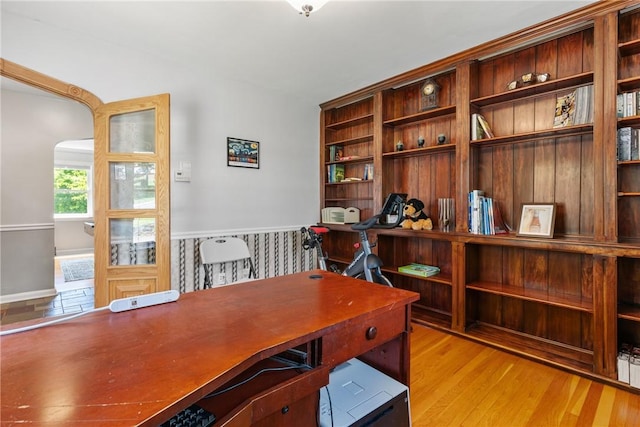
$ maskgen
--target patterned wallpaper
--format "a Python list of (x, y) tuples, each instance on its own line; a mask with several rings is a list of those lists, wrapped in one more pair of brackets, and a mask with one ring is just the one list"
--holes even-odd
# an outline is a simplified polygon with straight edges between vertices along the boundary
[[(241, 238), (248, 244), (249, 250), (252, 255), (252, 262), (258, 278), (267, 278), (316, 269), (315, 257), (313, 251), (305, 251), (302, 247), (302, 236), (299, 230), (284, 231), (251, 234), (179, 239), (172, 240), (171, 253), (172, 264), (171, 273), (172, 288), (182, 293), (198, 290), (205, 288), (205, 272), (200, 259), (199, 244), (208, 238), (235, 237)], [(228, 282), (236, 281), (241, 277), (243, 268), (248, 268), (248, 265), (237, 265), (243, 262), (233, 262), (214, 266), (211, 272), (214, 278), (220, 273), (224, 273)]]

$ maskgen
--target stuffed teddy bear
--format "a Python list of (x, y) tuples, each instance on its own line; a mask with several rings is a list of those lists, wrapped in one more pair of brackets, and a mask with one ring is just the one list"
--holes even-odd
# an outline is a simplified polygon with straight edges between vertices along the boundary
[(403, 229), (424, 230), (431, 230), (433, 227), (432, 221), (424, 211), (424, 203), (417, 199), (413, 198), (408, 200), (403, 209), (403, 220), (400, 225)]

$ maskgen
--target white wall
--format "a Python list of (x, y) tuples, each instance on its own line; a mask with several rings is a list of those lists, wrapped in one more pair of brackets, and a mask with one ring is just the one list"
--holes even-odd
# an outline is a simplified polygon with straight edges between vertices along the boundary
[(2, 295), (22, 294), (34, 297), (54, 294), (54, 264), (53, 171), (55, 145), (62, 140), (91, 137), (93, 130), (93, 119), (89, 109), (81, 104), (60, 98), (2, 90), (0, 105), (1, 123), (0, 146), (0, 290)]
[[(5, 12), (2, 16), (2, 57), (9, 60), (88, 90), (106, 102), (161, 93), (171, 93), (171, 142), (172, 170), (182, 161), (191, 161), (193, 175), (191, 183), (172, 183), (171, 222), (173, 236), (200, 235), (224, 231), (264, 230), (306, 225), (319, 219), (318, 121), (319, 107), (294, 96), (265, 90), (256, 85), (218, 78), (207, 70), (190, 69), (189, 64), (179, 64), (149, 56), (132, 46), (116, 46), (76, 35)], [(258, 170), (226, 167), (226, 140), (229, 136), (259, 141), (261, 145), (261, 164)]]

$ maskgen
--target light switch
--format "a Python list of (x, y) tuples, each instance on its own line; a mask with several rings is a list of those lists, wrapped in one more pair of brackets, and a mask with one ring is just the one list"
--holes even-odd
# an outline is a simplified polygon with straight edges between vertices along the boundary
[(176, 182), (191, 182), (191, 162), (187, 161), (180, 161), (178, 169), (176, 169), (174, 174), (174, 178)]

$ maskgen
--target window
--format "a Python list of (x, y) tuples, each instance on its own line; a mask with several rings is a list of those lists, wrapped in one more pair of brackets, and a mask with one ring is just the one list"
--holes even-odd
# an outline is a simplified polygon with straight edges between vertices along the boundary
[(73, 217), (89, 217), (93, 216), (92, 186), (92, 166), (84, 164), (78, 165), (56, 165), (54, 168), (54, 217), (58, 218)]

